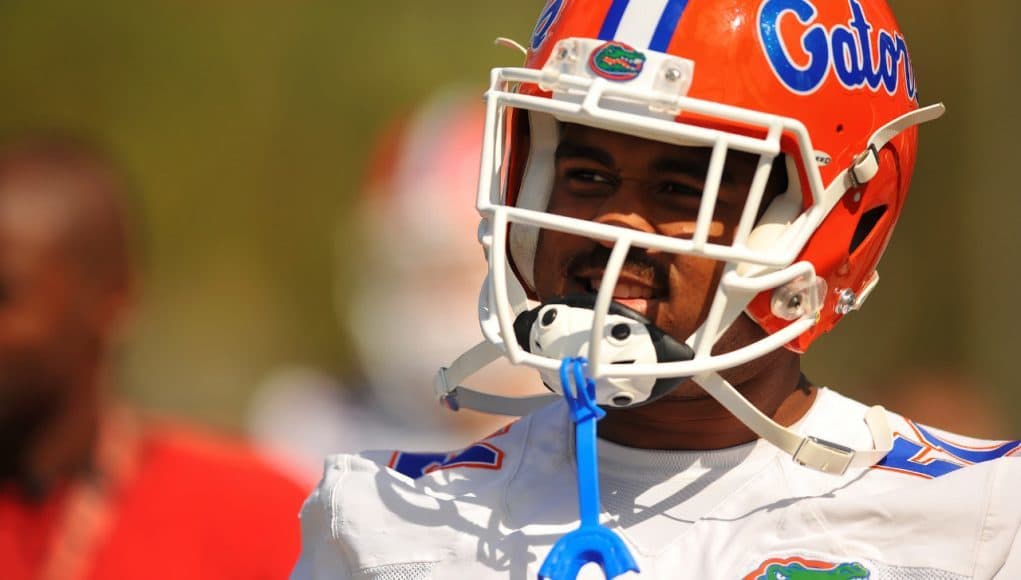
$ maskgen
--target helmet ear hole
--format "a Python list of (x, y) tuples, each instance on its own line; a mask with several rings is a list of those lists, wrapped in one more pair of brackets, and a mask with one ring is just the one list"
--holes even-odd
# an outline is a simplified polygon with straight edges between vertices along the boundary
[(765, 196), (756, 217), (757, 222), (762, 218), (772, 201), (789, 190), (791, 177), (788, 175), (790, 166), (787, 162), (787, 156), (784, 152), (774, 158), (771, 169), (765, 192)]
[(887, 210), (888, 206), (884, 204), (875, 207), (865, 212), (860, 218), (852, 237), (848, 251), (849, 255), (853, 254), (858, 247), (862, 244), (878, 223), (880, 219), (884, 216)]

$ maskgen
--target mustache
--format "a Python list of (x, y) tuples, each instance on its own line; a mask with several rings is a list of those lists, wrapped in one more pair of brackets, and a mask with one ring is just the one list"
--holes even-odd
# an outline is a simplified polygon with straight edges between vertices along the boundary
[[(662, 288), (667, 287), (668, 273), (668, 265), (649, 256), (644, 248), (630, 248), (621, 269), (644, 279), (651, 281), (655, 287)], [(605, 270), (611, 255), (611, 249), (601, 245), (597, 245), (590, 251), (580, 253), (569, 259), (566, 270), (571, 276), (578, 277), (593, 270)]]

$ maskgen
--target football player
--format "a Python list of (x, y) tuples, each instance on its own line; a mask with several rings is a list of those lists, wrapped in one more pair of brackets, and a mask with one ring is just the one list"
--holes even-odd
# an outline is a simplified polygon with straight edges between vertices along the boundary
[[(800, 356), (814, 340), (861, 307), (878, 282), (876, 267), (904, 205), (916, 156), (917, 126), (942, 115), (942, 105), (921, 106), (905, 39), (884, 0), (647, 0), (548, 0), (529, 39), (524, 67), (494, 69), (491, 76), (477, 206), (489, 271), (478, 306), (484, 340), (439, 372), (436, 393), (447, 406), (525, 416), (474, 445), (449, 453), (370, 452), (329, 458), (322, 483), (303, 508), (303, 550), (294, 578), (858, 578), (1013, 578), (1021, 576), (1021, 505), (1008, 484), (1021, 476), (1020, 441), (983, 441), (925, 426), (879, 407), (870, 407), (810, 381), (800, 371)], [(468, 389), (460, 382), (499, 356), (536, 369), (553, 395), (514, 400)]]

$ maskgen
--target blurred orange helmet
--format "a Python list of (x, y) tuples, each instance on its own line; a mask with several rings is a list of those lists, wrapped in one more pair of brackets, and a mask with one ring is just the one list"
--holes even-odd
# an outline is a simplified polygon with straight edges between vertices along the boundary
[(477, 266), (482, 253), (474, 242), (478, 216), (470, 202), (477, 185), (481, 138), (485, 116), (483, 103), (474, 92), (450, 88), (434, 95), (419, 107), (396, 117), (382, 132), (371, 153), (361, 194), (361, 209), (368, 212), (372, 231), (383, 230), (376, 241), (383, 244), (387, 259), (396, 260), (401, 268), (440, 270), (470, 262)]
[[(383, 131), (372, 151), (354, 220), (366, 238), (368, 253), (362, 257), (358, 271), (338, 279), (338, 296), (346, 295), (336, 306), (349, 321), (351, 333), (373, 397), (404, 426), (459, 428), (480, 436), (493, 427), (492, 418), (460, 415), (452, 419), (432, 398), (432, 383), (437, 367), (480, 339), (477, 315), (472, 308), (445, 308), (446, 304), (468, 306), (477, 300), (479, 286), (486, 274), (486, 264), (476, 237), (479, 217), (471, 202), (477, 184), (481, 141), (485, 117), (484, 104), (476, 91), (453, 87), (438, 92), (413, 110), (400, 115)], [(533, 373), (521, 368), (516, 375), (503, 367), (487, 374), (496, 389), (518, 390)], [(353, 296), (348, 301), (345, 290), (353, 286)]]

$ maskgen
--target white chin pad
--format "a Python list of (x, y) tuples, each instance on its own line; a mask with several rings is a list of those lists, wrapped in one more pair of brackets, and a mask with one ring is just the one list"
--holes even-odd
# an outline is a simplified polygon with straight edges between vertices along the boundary
[[(599, 357), (601, 364), (619, 365), (622, 372), (596, 378), (596, 404), (614, 407), (625, 407), (644, 402), (661, 394), (660, 390), (680, 380), (667, 379), (662, 383), (658, 377), (627, 376), (626, 367), (636, 364), (653, 364), (691, 358), (691, 352), (686, 345), (672, 340), (636, 315), (625, 315), (622, 307), (610, 308), (617, 311), (608, 313), (598, 334), (601, 350)], [(595, 314), (590, 307), (576, 305), (592, 297), (577, 297), (546, 304), (520, 315), (515, 325), (519, 343), (530, 353), (558, 361), (571, 357), (585, 357), (591, 359), (591, 344)], [(552, 390), (561, 392), (562, 387), (558, 370), (540, 369), (543, 382)]]

